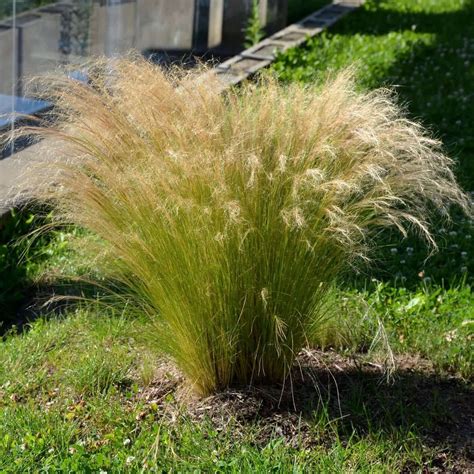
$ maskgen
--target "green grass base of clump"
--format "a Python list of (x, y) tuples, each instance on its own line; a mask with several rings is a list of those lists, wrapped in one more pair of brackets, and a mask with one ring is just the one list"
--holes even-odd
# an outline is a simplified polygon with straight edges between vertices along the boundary
[[(167, 386), (173, 376), (160, 368), (161, 362), (140, 339), (139, 334), (146, 329), (146, 322), (93, 305), (67, 313), (67, 318), (36, 321), (26, 334), (9, 336), (1, 343), (0, 360), (0, 470), (7, 472), (26, 472), (32, 470), (71, 472), (92, 471), (154, 470), (249, 472), (346, 472), (350, 471), (385, 472), (428, 469), (437, 466), (467, 468), (466, 460), (451, 450), (446, 433), (438, 427), (465, 422), (463, 414), (456, 409), (470, 397), (469, 386), (458, 380), (447, 383), (428, 372), (399, 372), (388, 385), (382, 377), (383, 372), (339, 371), (344, 358), (332, 362), (334, 355), (321, 356), (321, 366), (330, 368), (332, 375), (315, 373), (316, 379), (306, 381), (306, 392), (295, 386), (294, 400), (278, 409), (276, 399), (270, 403), (244, 391), (238, 397), (223, 404), (223, 399), (207, 399), (193, 409), (193, 403), (183, 406), (174, 385)], [(394, 314), (398, 314), (400, 305), (415, 307), (412, 295), (387, 307)], [(462, 304), (466, 295), (462, 289), (458, 295), (442, 295), (446, 303)], [(243, 404), (229, 413), (224, 410), (232, 401)], [(258, 402), (268, 405), (262, 413), (255, 407), (255, 397)], [(387, 302), (390, 294), (381, 289), (379, 293)], [(412, 339), (405, 340), (406, 348), (413, 350)], [(413, 331), (414, 325), (409, 331), (423, 338), (427, 333)], [(446, 340), (437, 350), (446, 350)], [(278, 387), (271, 397), (280, 395)], [(256, 413), (245, 416), (245, 410)]]

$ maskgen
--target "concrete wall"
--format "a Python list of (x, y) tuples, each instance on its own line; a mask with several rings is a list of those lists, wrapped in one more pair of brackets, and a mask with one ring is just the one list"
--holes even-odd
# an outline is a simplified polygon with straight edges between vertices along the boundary
[(266, 29), (269, 33), (273, 33), (285, 27), (287, 23), (288, 4), (288, 0), (267, 0), (266, 5), (266, 11), (262, 18), (265, 18)]
[(208, 30), (208, 48), (213, 48), (217, 47), (222, 43), (223, 33), (224, 4), (224, 0), (211, 0), (210, 5), (209, 19)]
[(138, 50), (158, 49), (190, 50), (193, 45), (193, 36), (195, 9), (195, 0), (137, 0), (138, 19), (137, 38), (136, 46)]
[[(19, 15), (16, 24), (17, 50), (13, 52), (13, 33), (8, 21), (0, 23), (0, 54), (3, 60), (0, 70), (0, 93), (12, 93), (12, 56), (15, 55), (19, 75), (27, 77), (40, 74), (54, 68), (59, 64), (67, 62), (80, 62), (83, 56), (121, 54), (132, 49), (144, 50), (193, 50), (202, 51), (210, 48), (226, 53), (238, 52), (242, 49), (244, 38), (243, 30), (247, 24), (253, 0), (65, 0), (57, 3)], [(282, 28), (286, 22), (287, 0), (260, 0), (260, 13), (262, 25), (268, 34)], [(21, 86), (17, 92), (21, 94)]]
[(60, 15), (45, 13), (35, 19), (29, 21), (18, 27), (21, 40), (19, 43), (20, 48), (21, 74), (25, 77), (35, 76), (50, 70), (54, 70), (61, 61), (61, 54), (59, 48), (60, 26)]
[(94, 1), (92, 6), (90, 18), (90, 49), (89, 54), (94, 55), (103, 55), (112, 56), (126, 52), (133, 48), (135, 43), (137, 22), (137, 6), (134, 1), (114, 2), (107, 5), (105, 2), (98, 2)]
[(12, 28), (7, 26), (0, 27), (0, 56), (2, 59), (2, 63), (0, 69), (0, 94), (6, 94), (8, 95), (12, 93), (12, 88), (13, 84), (12, 79), (12, 67), (16, 66), (13, 61), (17, 62), (16, 58), (13, 54), (13, 45), (14, 41), (13, 34), (17, 35), (17, 31), (14, 32)]

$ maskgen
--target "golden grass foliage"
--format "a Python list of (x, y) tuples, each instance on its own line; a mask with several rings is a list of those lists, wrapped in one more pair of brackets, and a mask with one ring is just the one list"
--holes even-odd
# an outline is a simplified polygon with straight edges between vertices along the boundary
[(57, 183), (40, 197), (54, 204), (62, 220), (87, 228), (102, 239), (113, 256), (110, 263), (116, 277), (129, 290), (135, 305), (150, 316), (159, 347), (176, 362), (198, 394), (207, 394), (233, 383), (284, 380), (297, 354), (324, 315), (326, 297), (337, 276), (352, 263), (367, 258), (373, 232), (392, 225), (404, 233), (414, 227), (430, 242), (429, 216), (446, 215), (452, 202), (466, 208), (466, 199), (453, 178), (451, 160), (442, 154), (439, 143), (431, 138), (418, 125), (406, 119), (385, 89), (369, 93), (355, 93), (351, 72), (344, 72), (317, 89), (295, 84), (284, 87), (271, 78), (220, 94), (216, 80), (199, 81), (195, 73), (166, 72), (140, 59), (120, 59), (89, 66), (90, 85), (64, 78), (48, 84), (47, 97), (55, 102), (60, 119), (54, 127), (34, 132), (55, 137), (66, 146), (68, 161), (51, 165)]

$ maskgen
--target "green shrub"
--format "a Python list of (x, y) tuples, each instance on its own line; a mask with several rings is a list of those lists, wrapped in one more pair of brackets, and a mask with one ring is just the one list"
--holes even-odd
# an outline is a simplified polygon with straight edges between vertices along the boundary
[[(79, 261), (72, 260), (71, 243), (75, 238), (83, 240), (80, 229), (73, 228), (65, 229), (55, 225), (50, 209), (32, 205), (17, 209), (13, 209), (0, 220), (0, 334), (4, 334), (14, 325), (22, 325), (27, 322), (25, 318), (27, 311), (22, 312), (22, 308), (31, 303), (35, 294), (41, 286), (50, 286), (53, 282), (46, 276), (46, 270), (50, 267), (59, 266), (71, 276), (80, 269)], [(80, 254), (75, 260), (80, 260)], [(80, 265), (86, 265), (81, 260)]]
[[(33, 283), (35, 277), (46, 260), (54, 252), (61, 252), (64, 246), (61, 241), (62, 234), (50, 228), (51, 218), (45, 209), (25, 209), (21, 210), (12, 210), (0, 221), (0, 334), (12, 323), (17, 307), (26, 296)], [(41, 227), (49, 230), (39, 234), (38, 231)]]
[(386, 90), (363, 94), (355, 93), (350, 72), (344, 72), (318, 90), (298, 85), (282, 86), (270, 79), (257, 86), (249, 84), (221, 96), (212, 81), (197, 81), (195, 75), (167, 73), (141, 60), (120, 60), (91, 67), (89, 86), (64, 78), (48, 84), (48, 98), (56, 103), (61, 118), (55, 128), (37, 132), (61, 139), (71, 159), (52, 165), (57, 185), (38, 197), (55, 206), (60, 220), (87, 228), (106, 242), (110, 255), (108, 270), (127, 290), (135, 308), (149, 316), (154, 327), (149, 336), (178, 364), (196, 392), (204, 395), (233, 383), (284, 380), (297, 354), (326, 315), (326, 299), (341, 270), (368, 258), (372, 236), (381, 228), (393, 226), (402, 232), (414, 227), (432, 244), (428, 223), (430, 215), (445, 216), (452, 202), (467, 208), (467, 201), (450, 173), (451, 161), (442, 154), (439, 143), (425, 135), (420, 126), (405, 119)]

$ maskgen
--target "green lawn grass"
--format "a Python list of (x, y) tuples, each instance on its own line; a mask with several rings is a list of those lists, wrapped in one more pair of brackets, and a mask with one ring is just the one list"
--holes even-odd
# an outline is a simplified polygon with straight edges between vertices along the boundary
[[(474, 222), (455, 216), (452, 228), (439, 229), (440, 253), (425, 262), (426, 255), (416, 239), (397, 240), (390, 235), (382, 238), (385, 246), (375, 270), (363, 272), (337, 296), (338, 314), (312, 344), (335, 349), (346, 356), (377, 365), (382, 343), (370, 347), (382, 324), (393, 352), (420, 358), (420, 373), (401, 369), (388, 384), (377, 375), (373, 377), (363, 370), (352, 375), (331, 366), (339, 391), (327, 391), (328, 381), (320, 381), (316, 402), (307, 401), (297, 433), (309, 430), (313, 443), (308, 447), (297, 435), (291, 443), (282, 433), (287, 428), (280, 422), (270, 424), (271, 434), (260, 416), (241, 421), (237, 415), (228, 417), (226, 429), (216, 425), (209, 410), (197, 421), (178, 403), (172, 390), (162, 399), (147, 398), (159, 381), (153, 378), (158, 360), (139, 336), (146, 328), (145, 322), (89, 304), (60, 317), (46, 315), (21, 334), (9, 333), (0, 344), (0, 472), (139, 472), (143, 470), (190, 472), (423, 472), (436, 469), (468, 472), (472, 464), (453, 449), (466, 426), (458, 418), (466, 416), (472, 394), (474, 297), (471, 290), (474, 272)], [(357, 61), (359, 87), (369, 88), (395, 84), (401, 101), (406, 103), (407, 113), (430, 127), (458, 160), (457, 175), (467, 190), (474, 191), (474, 47), (474, 2), (458, 0), (389, 0), (370, 2), (323, 35), (279, 57), (274, 67), (282, 79), (317, 82), (327, 73)], [(20, 271), (16, 290), (34, 279), (44, 263), (42, 246), (33, 248), (28, 272)], [(44, 248), (53, 256), (52, 266), (74, 266), (64, 248), (65, 234)], [(431, 372), (421, 366), (433, 363)], [(8, 268), (14, 268), (9, 254)]]
[(377, 340), (380, 321), (387, 338), (388, 346), (396, 353), (418, 354), (431, 361), (438, 370), (451, 373), (472, 381), (474, 372), (474, 353), (472, 349), (474, 329), (474, 297), (470, 286), (462, 285), (446, 289), (439, 286), (424, 284), (417, 289), (410, 289), (394, 286), (387, 283), (378, 282), (369, 289), (349, 291), (341, 295), (343, 303), (338, 315), (327, 323), (328, 329), (314, 340), (318, 346), (329, 346), (358, 352), (367, 350), (373, 342)]
[[(457, 177), (467, 191), (474, 191), (474, 110), (472, 106), (474, 94), (474, 3), (469, 0), (392, 0), (376, 1), (368, 0), (362, 8), (345, 18), (329, 31), (308, 41), (305, 46), (293, 49), (281, 55), (272, 68), (283, 81), (303, 81), (309, 84), (318, 83), (327, 75), (350, 65), (357, 65), (357, 83), (362, 89), (389, 86), (395, 89), (400, 103), (405, 104), (408, 116), (421, 122), (443, 141), (449, 154), (457, 160)], [(474, 273), (474, 222), (454, 215), (454, 224), (449, 228), (440, 227), (435, 233), (442, 252), (425, 261), (429, 254), (414, 236), (401, 241), (396, 237), (386, 236), (380, 241), (384, 246), (383, 252), (375, 257), (376, 266), (370, 275), (380, 279), (397, 280), (398, 284), (415, 286), (420, 281), (419, 274), (439, 284), (458, 283), (462, 280), (472, 281)]]
[[(0, 354), (0, 472), (124, 472), (139, 472), (142, 467), (156, 471), (205, 472), (396, 472), (405, 468), (417, 470), (436, 466), (437, 450), (427, 436), (440, 424), (450, 422), (449, 404), (469, 395), (468, 389), (459, 383), (447, 393), (441, 389), (432, 399), (433, 385), (420, 376), (409, 373), (401, 374), (391, 385), (384, 385), (379, 375), (371, 376), (364, 372), (338, 375), (337, 393), (313, 390), (314, 400), (305, 400), (300, 421), (296, 416), (295, 436), (284, 436), (287, 425), (278, 423), (286, 411), (277, 412), (271, 423), (264, 423), (264, 416), (241, 420), (238, 411), (225, 420), (225, 429), (215, 423), (216, 411), (204, 411), (198, 422), (178, 403), (173, 392), (153, 396), (153, 386), (164, 381), (152, 379), (155, 360), (137, 336), (143, 328), (143, 323), (120, 314), (98, 310), (92, 306), (69, 313), (65, 319), (41, 320), (35, 322), (27, 333), (9, 336), (4, 340)], [(430, 395), (417, 400), (413, 392), (422, 393), (430, 389)], [(448, 467), (456, 460), (449, 454), (443, 462)], [(320, 381), (320, 387), (327, 387), (326, 382)], [(308, 444), (308, 430), (313, 443)]]

